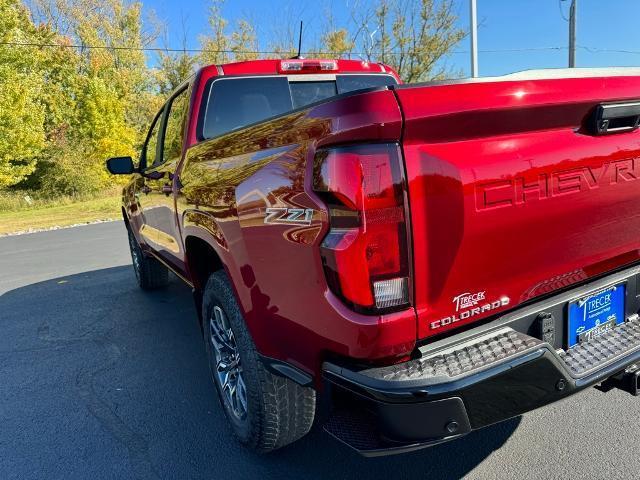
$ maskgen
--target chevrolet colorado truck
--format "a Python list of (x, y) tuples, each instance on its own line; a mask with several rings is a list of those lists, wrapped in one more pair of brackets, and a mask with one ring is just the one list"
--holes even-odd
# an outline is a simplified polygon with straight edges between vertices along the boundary
[(502, 77), (403, 85), (395, 72), (385, 65), (352, 60), (294, 59), (252, 61), (204, 67), (175, 90), (155, 117), (137, 162), (126, 156), (107, 160), (110, 173), (132, 175), (123, 192), (123, 212), (136, 277), (143, 290), (165, 286), (170, 270), (193, 288), (213, 382), (228, 420), (241, 443), (261, 453), (282, 447), (306, 435), (315, 420), (335, 437), (365, 455), (407, 451), (446, 441), (570, 396), (590, 386), (639, 393), (640, 344), (640, 70), (627, 69), (529, 71)]

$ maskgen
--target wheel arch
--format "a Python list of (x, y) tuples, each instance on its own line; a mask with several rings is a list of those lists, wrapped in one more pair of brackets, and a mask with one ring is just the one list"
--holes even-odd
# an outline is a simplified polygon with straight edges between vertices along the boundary
[(184, 239), (185, 257), (186, 268), (193, 287), (193, 296), (196, 310), (198, 317), (198, 324), (202, 334), (203, 332), (202, 303), (204, 290), (209, 277), (215, 272), (225, 268), (220, 256), (209, 242), (196, 233), (186, 235)]
[(203, 291), (210, 275), (217, 271), (225, 268), (224, 264), (219, 254), (211, 244), (199, 236), (195, 235), (188, 235), (185, 239), (185, 255), (187, 267), (192, 282), (196, 290)]
[[(260, 354), (274, 357), (274, 346), (269, 337), (262, 332), (263, 328), (253, 312), (253, 303), (251, 287), (255, 282), (250, 280), (253, 271), (246, 263), (238, 262), (242, 257), (240, 252), (232, 252), (206, 229), (188, 225), (184, 231), (185, 259), (188, 274), (193, 285), (193, 292), (201, 330), (203, 326), (202, 309), (203, 295), (209, 276), (218, 271), (224, 271), (230, 283), (231, 288), (246, 325)], [(240, 245), (237, 250), (243, 250)]]

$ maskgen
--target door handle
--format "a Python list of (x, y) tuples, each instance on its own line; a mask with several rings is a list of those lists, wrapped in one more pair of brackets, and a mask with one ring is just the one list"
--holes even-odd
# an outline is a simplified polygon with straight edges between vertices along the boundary
[(640, 123), (640, 101), (634, 101), (632, 102), (610, 103), (598, 105), (592, 115), (590, 120), (592, 133), (596, 135), (602, 135), (614, 133), (629, 132), (637, 129)]
[(167, 196), (169, 196), (172, 192), (172, 185), (168, 184), (166, 184), (162, 186), (162, 192)]
[(145, 195), (150, 193), (152, 191), (151, 188), (146, 185), (144, 185), (141, 189), (141, 190)]

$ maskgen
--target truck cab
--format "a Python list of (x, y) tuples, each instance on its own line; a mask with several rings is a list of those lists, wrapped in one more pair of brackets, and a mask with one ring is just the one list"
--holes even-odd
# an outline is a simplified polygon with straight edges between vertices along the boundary
[(354, 91), (400, 84), (400, 79), (389, 66), (358, 61), (336, 60), (291, 59), (287, 60), (260, 60), (205, 67), (175, 90), (153, 120), (141, 153), (137, 169), (141, 174), (129, 187), (127, 194), (135, 200), (128, 205), (127, 216), (141, 245), (148, 248), (184, 279), (191, 278), (178, 216), (178, 205), (184, 201), (181, 191), (180, 172), (183, 153), (203, 142), (269, 119)]

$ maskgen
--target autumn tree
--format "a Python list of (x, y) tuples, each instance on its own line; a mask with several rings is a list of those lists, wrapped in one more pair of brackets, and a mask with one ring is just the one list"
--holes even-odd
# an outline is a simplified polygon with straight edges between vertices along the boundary
[[(394, 68), (406, 83), (455, 76), (458, 72), (450, 71), (444, 61), (453, 48), (466, 36), (466, 31), (458, 26), (453, 0), (356, 0), (352, 5), (351, 19), (346, 23), (337, 26), (329, 10), (323, 15), (327, 20), (318, 37), (309, 38), (308, 29), (304, 28), (302, 55), (359, 58), (369, 61), (388, 64)], [(274, 56), (282, 58), (293, 57), (297, 52), (298, 23), (290, 19), (283, 22), (271, 47)]]
[(238, 21), (236, 29), (232, 32), (230, 42), (230, 48), (235, 61), (241, 61), (254, 60), (258, 58), (258, 46), (256, 34), (254, 27), (246, 20), (242, 19)]
[(45, 143), (44, 120), (44, 106), (40, 99), (44, 90), (44, 82), (38, 71), (41, 60), (40, 51), (30, 52), (24, 46), (10, 45), (10, 43), (23, 43), (38, 42), (41, 35), (29, 18), (28, 12), (18, 0), (0, 0), (0, 41), (4, 44), (0, 45), (0, 187), (12, 186), (23, 180), (35, 170), (38, 155)]
[(167, 96), (185, 80), (195, 72), (197, 59), (185, 51), (183, 52), (170, 52), (172, 53), (159, 52), (158, 65), (156, 72), (156, 77), (160, 95)]
[(168, 45), (169, 45), (165, 29), (165, 37), (164, 41), (166, 48), (166, 52), (160, 51), (158, 55), (158, 65), (155, 70), (155, 74), (160, 94), (164, 98), (195, 72), (197, 65), (197, 57), (191, 54), (187, 49), (187, 29), (185, 16), (181, 18), (182, 28), (182, 51), (177, 52), (173, 51), (169, 51)]
[(354, 41), (352, 40), (348, 31), (344, 28), (332, 29), (324, 33), (321, 38), (321, 48), (319, 53), (326, 53), (338, 57), (351, 53), (355, 45)]
[(199, 62), (204, 65), (213, 64), (220, 64), (228, 62), (230, 59), (229, 51), (230, 47), (230, 40), (226, 32), (228, 21), (222, 17), (221, 8), (223, 0), (212, 0), (209, 10), (208, 22), (209, 28), (209, 32), (205, 35), (201, 35), (200, 42), (202, 51), (199, 56)]
[(453, 0), (380, 0), (374, 9), (362, 9), (363, 4), (355, 4), (353, 18), (356, 25), (353, 41), (369, 61), (376, 61), (388, 64), (394, 68), (405, 82), (413, 82), (446, 77), (452, 74), (441, 62), (465, 36), (467, 32), (458, 26)]
[(236, 61), (254, 60), (258, 58), (258, 45), (256, 32), (254, 26), (245, 19), (239, 19), (233, 29), (229, 33), (229, 23), (222, 15), (222, 6), (225, 0), (212, 0), (209, 10), (208, 22), (209, 26), (209, 33), (200, 37), (201, 51), (198, 60), (201, 65), (220, 64)]
[[(149, 73), (143, 49), (154, 41), (156, 32), (143, 30), (141, 4), (119, 0), (38, 0), (36, 20), (42, 28), (53, 31), (53, 37), (48, 41), (61, 47), (49, 49), (48, 61), (39, 72), (42, 77), (56, 80), (50, 83), (54, 96), (42, 98), (50, 115), (46, 122), (47, 144), (31, 181), (52, 193), (65, 194), (85, 193), (100, 190), (111, 184), (113, 180), (104, 169), (104, 160), (111, 156), (129, 154), (135, 156), (144, 137), (149, 121), (159, 108), (160, 104), (153, 78)], [(65, 98), (72, 103), (65, 106)], [(64, 48), (78, 45), (82, 48)]]

